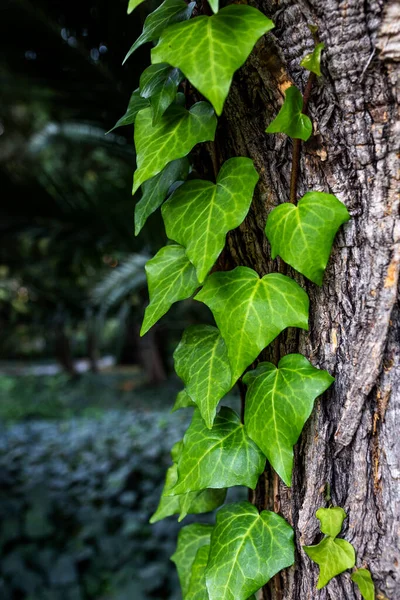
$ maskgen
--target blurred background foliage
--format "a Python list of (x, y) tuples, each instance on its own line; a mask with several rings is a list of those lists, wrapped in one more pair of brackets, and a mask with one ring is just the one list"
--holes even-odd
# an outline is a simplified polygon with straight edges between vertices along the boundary
[(158, 214), (153, 215), (139, 237), (134, 237), (132, 181), (135, 160), (131, 125), (104, 135), (124, 113), (141, 72), (149, 62), (149, 43), (138, 50), (123, 68), (120, 63), (141, 30), (143, 20), (160, 2), (147, 0), (129, 18), (126, 13), (127, 0), (82, 0), (78, 3), (61, 0), (2, 0), (0, 7), (0, 179), (2, 200), (0, 207), (0, 597), (5, 600), (129, 600), (178, 598), (175, 570), (169, 560), (178, 526), (174, 517), (150, 527), (147, 520), (156, 508), (172, 444), (181, 438), (190, 416), (186, 413), (168, 414), (181, 384), (172, 375), (172, 353), (186, 325), (209, 320), (199, 303), (181, 302), (142, 340), (139, 331), (147, 296), (143, 263), (165, 243), (165, 234)]

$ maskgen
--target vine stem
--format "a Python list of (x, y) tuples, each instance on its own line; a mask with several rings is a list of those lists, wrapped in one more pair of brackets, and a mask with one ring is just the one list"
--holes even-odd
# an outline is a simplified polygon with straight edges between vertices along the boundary
[[(300, 161), (301, 141), (300, 139), (294, 139), (293, 145), (292, 166), (290, 184), (290, 201), (292, 204), (296, 204), (297, 196), (297, 188), (299, 172)], [(303, 106), (302, 113), (306, 115), (307, 113), (308, 105), (313, 85), (316, 77), (314, 73), (310, 72), (304, 92), (303, 97)]]

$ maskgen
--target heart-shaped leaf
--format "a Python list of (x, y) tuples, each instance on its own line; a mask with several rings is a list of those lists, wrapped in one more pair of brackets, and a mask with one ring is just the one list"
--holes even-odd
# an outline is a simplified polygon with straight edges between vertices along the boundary
[(189, 181), (176, 190), (164, 205), (162, 211), (168, 237), (184, 246), (189, 260), (195, 265), (199, 282), (203, 281), (224, 247), (227, 232), (239, 226), (247, 215), (252, 200), (254, 189), (259, 177), (253, 165), (253, 161), (247, 158), (232, 158), (224, 163), (218, 175), (216, 186), (212, 182), (199, 180)]
[(286, 90), (284, 103), (277, 116), (268, 127), (266, 130), (267, 133), (284, 133), (290, 137), (307, 141), (311, 135), (312, 131), (312, 123), (309, 117), (302, 113), (303, 105), (303, 98), (301, 93), (296, 86), (291, 86)]
[(195, 409), (196, 405), (187, 392), (186, 389), (180, 391), (177, 395), (174, 405), (171, 411), (172, 412), (174, 412), (182, 408), (184, 408), (191, 407)]
[(142, 183), (159, 173), (169, 162), (186, 156), (197, 143), (213, 140), (217, 121), (212, 107), (206, 102), (199, 102), (188, 110), (176, 103), (170, 106), (155, 126), (152, 125), (152, 108), (141, 110), (136, 117), (135, 126), (135, 142), (137, 157), (137, 168), (134, 175), (133, 194), (139, 188)]
[(211, 310), (227, 347), (232, 371), (232, 386), (243, 372), (257, 357), (260, 352), (284, 329), (291, 326), (307, 329), (309, 300), (304, 290), (290, 278), (280, 274), (272, 273), (261, 278), (254, 270), (246, 267), (238, 267), (231, 271), (225, 272), (215, 272), (208, 277), (202, 290), (194, 298), (205, 303)]
[(185, 596), (185, 600), (208, 600), (209, 598), (206, 586), (206, 569), (209, 557), (210, 545), (200, 547), (193, 563), (189, 587), (187, 595)]
[(375, 600), (375, 595), (374, 584), (369, 570), (364, 568), (355, 570), (351, 576), (352, 581), (357, 585), (362, 596), (366, 600)]
[(216, 524), (211, 536), (211, 546), (208, 564), (206, 571), (206, 582), (210, 600), (245, 600), (266, 583), (279, 571), (293, 564), (294, 558), (293, 530), (287, 522), (277, 514), (267, 511), (258, 512), (255, 506), (247, 502), (224, 505), (217, 513)]
[(135, 235), (139, 234), (148, 218), (164, 201), (167, 196), (170, 189), (173, 184), (179, 181), (184, 181), (188, 176), (190, 164), (186, 156), (180, 159), (173, 161), (166, 166), (160, 173), (144, 183), (141, 188), (142, 195), (135, 207)]
[(343, 508), (336, 506), (338, 507), (322, 508), (318, 509), (316, 513), (316, 517), (320, 522), (320, 529), (324, 534), (334, 538), (340, 533), (342, 526), (343, 522), (347, 515)]
[(189, 396), (197, 405), (207, 427), (212, 428), (218, 402), (231, 389), (231, 374), (228, 356), (225, 344), (217, 328), (205, 325), (195, 325), (186, 329), (180, 342), (174, 353), (175, 368), (176, 372), (186, 385), (186, 391)]
[(178, 86), (183, 79), (183, 75), (179, 70), (164, 63), (161, 63), (156, 65), (152, 65), (144, 70), (140, 78), (139, 87), (141, 96), (146, 99), (149, 99), (153, 114), (152, 124), (154, 125), (159, 121), (161, 117), (176, 98)]
[(300, 64), (301, 66), (309, 71), (313, 72), (316, 76), (321, 76), (320, 64), (321, 60), (321, 56), (322, 52), (325, 47), (325, 43), (320, 43), (316, 45), (316, 46), (313, 52), (306, 55), (302, 60)]
[(299, 354), (289, 354), (281, 359), (277, 369), (273, 364), (266, 362), (260, 363), (255, 370), (246, 374), (243, 380), (249, 387), (246, 396), (244, 421), (247, 433), (254, 440), (265, 455), (275, 470), (287, 485), (291, 485), (293, 462), (293, 448), (313, 408), (315, 398), (321, 394), (331, 385), (334, 380), (328, 372), (314, 368), (306, 358)]
[(319, 565), (320, 570), (317, 589), (321, 589), (334, 577), (346, 570), (355, 566), (355, 552), (353, 546), (345, 540), (334, 538), (327, 536), (319, 544), (311, 546), (303, 546), (304, 551), (313, 561)]
[(190, 525), (183, 527), (178, 534), (178, 541), (177, 548), (171, 559), (177, 567), (178, 574), (181, 586), (183, 599), (185, 599), (189, 588), (192, 568), (198, 549), (206, 545), (210, 545), (210, 539), (213, 526), (194, 523)]
[(241, 67), (251, 52), (256, 42), (261, 36), (274, 27), (273, 23), (258, 10), (246, 5), (234, 4), (220, 10), (215, 16), (200, 16), (185, 22), (169, 26), (161, 35), (159, 43), (152, 51), (152, 63), (166, 62), (175, 67), (179, 68), (194, 86), (212, 103), (217, 114), (221, 114), (225, 100), (228, 94), (234, 72)]
[(184, 248), (178, 245), (171, 245), (161, 248), (159, 251), (152, 259), (147, 262), (145, 267), (149, 290), (150, 302), (146, 309), (140, 335), (144, 335), (169, 309), (173, 303), (190, 297), (199, 286), (194, 267), (187, 258)]
[(255, 489), (259, 475), (263, 472), (265, 464), (265, 458), (255, 443), (248, 437), (238, 416), (234, 411), (226, 407), (222, 407), (215, 419), (213, 428), (209, 430), (204, 423), (199, 410), (195, 410), (192, 421), (183, 439), (183, 448), (178, 460), (178, 483), (166, 494), (173, 495), (210, 488), (223, 488), (242, 485)]
[(157, 40), (164, 29), (170, 25), (189, 19), (196, 3), (194, 2), (187, 4), (182, 0), (165, 0), (162, 4), (145, 19), (142, 32), (130, 49), (125, 58), (122, 64), (124, 64), (136, 49), (140, 47), (144, 43)]
[(287, 263), (318, 285), (322, 285), (324, 271), (328, 262), (334, 238), (339, 227), (348, 221), (350, 217), (346, 207), (333, 195), (320, 192), (308, 192), (300, 200), (297, 207), (289, 203), (284, 203), (273, 209), (268, 218), (265, 231), (267, 237), (271, 244), (272, 259), (279, 255)]
[(138, 112), (150, 106), (150, 101), (147, 99), (141, 97), (139, 88), (132, 93), (126, 113), (120, 118), (114, 126), (106, 133), (109, 133), (118, 127), (127, 125), (134, 124), (136, 116)]

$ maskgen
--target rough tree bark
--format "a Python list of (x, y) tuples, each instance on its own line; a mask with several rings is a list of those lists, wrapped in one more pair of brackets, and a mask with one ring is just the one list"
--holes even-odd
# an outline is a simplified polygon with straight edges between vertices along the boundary
[(292, 82), (303, 90), (308, 74), (299, 67), (300, 60), (314, 45), (306, 23), (318, 24), (320, 40), (326, 43), (323, 61), (323, 76), (315, 85), (308, 110), (314, 125), (314, 135), (302, 148), (298, 197), (310, 189), (334, 193), (346, 204), (353, 218), (338, 234), (322, 288), (313, 285), (291, 270), (287, 271), (309, 292), (311, 303), (310, 332), (290, 331), (280, 337), (268, 356), (276, 359), (287, 352), (300, 350), (317, 366), (326, 369), (337, 378), (332, 390), (317, 401), (315, 409), (296, 448), (293, 487), (288, 489), (268, 472), (260, 482), (254, 500), (259, 508), (277, 508), (294, 525), (297, 547), (296, 566), (276, 577), (263, 591), (265, 600), (351, 599), (361, 598), (346, 574), (336, 578), (324, 589), (316, 593), (318, 570), (301, 549), (302, 544), (316, 543), (320, 539), (315, 510), (328, 505), (327, 494), (329, 488), (333, 504), (343, 506), (348, 514), (343, 534), (356, 548), (358, 566), (368, 564), (376, 584), (378, 600), (400, 598), (400, 544), (399, 533), (400, 505), (400, 437), (398, 430), (400, 411), (400, 318), (396, 303), (400, 254), (399, 196), (396, 147), (399, 137), (399, 124), (396, 113), (396, 70), (400, 56), (400, 7), (394, 0), (256, 0), (253, 4), (273, 19), (277, 27), (257, 45), (246, 65), (237, 73), (220, 122), (214, 150), (214, 166), (232, 156), (251, 156), (261, 176), (250, 214), (242, 226), (230, 235), (219, 266), (230, 269), (238, 264), (252, 266), (262, 275), (280, 268), (279, 261), (270, 261), (270, 250), (263, 231), (268, 213), (274, 206), (289, 199), (291, 143), (285, 135), (268, 135), (263, 133), (282, 103), (284, 89)]

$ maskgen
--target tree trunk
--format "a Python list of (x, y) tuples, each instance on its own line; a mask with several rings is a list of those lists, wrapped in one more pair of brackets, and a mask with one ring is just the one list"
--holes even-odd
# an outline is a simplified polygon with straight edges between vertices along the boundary
[(368, 565), (376, 585), (377, 599), (400, 599), (400, 546), (399, 529), (400, 509), (399, 464), (400, 358), (399, 347), (400, 319), (396, 301), (400, 256), (399, 237), (396, 138), (396, 61), (400, 60), (399, 6), (395, 1), (357, 0), (256, 0), (254, 4), (276, 23), (274, 31), (259, 42), (245, 66), (237, 73), (218, 128), (213, 162), (219, 164), (231, 156), (251, 156), (261, 177), (252, 207), (244, 224), (230, 235), (219, 267), (231, 268), (240, 263), (255, 268), (261, 275), (282, 268), (278, 261), (272, 261), (264, 230), (267, 214), (276, 205), (289, 199), (292, 142), (286, 136), (263, 133), (283, 102), (283, 92), (291, 82), (303, 90), (308, 74), (299, 65), (301, 58), (314, 47), (307, 23), (318, 24), (320, 38), (326, 46), (323, 56), (323, 76), (315, 83), (308, 110), (314, 126), (314, 134), (302, 148), (298, 197), (310, 189), (334, 193), (348, 206), (352, 219), (338, 234), (322, 288), (315, 286), (289, 268), (287, 272), (307, 290), (311, 299), (309, 333), (289, 329), (265, 355), (276, 359), (289, 352), (301, 351), (314, 365), (328, 370), (337, 379), (331, 390), (316, 402), (315, 409), (296, 447), (293, 486), (289, 489), (267, 472), (257, 488), (254, 500), (259, 508), (278, 508), (294, 527), (297, 547), (296, 565), (275, 578), (264, 590), (264, 599), (284, 600), (329, 599), (360, 599), (347, 573), (332, 580), (322, 591), (316, 592), (318, 569), (301, 550), (302, 545), (320, 541), (316, 510), (331, 503), (344, 507), (348, 515), (342, 535), (355, 546), (358, 566)]

